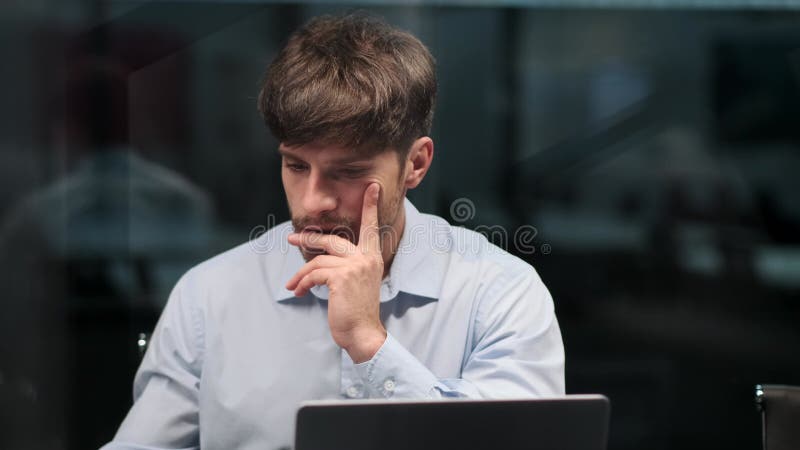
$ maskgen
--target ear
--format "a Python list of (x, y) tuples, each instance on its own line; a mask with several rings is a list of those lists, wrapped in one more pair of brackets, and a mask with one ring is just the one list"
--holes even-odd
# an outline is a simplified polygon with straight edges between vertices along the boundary
[(431, 165), (434, 151), (434, 145), (433, 140), (429, 137), (426, 136), (416, 139), (412, 144), (406, 159), (404, 186), (408, 189), (416, 188), (422, 181)]

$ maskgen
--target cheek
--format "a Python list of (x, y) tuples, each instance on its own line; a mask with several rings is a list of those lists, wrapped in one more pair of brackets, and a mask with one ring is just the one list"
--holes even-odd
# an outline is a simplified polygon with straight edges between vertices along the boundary
[(345, 182), (340, 182), (331, 187), (335, 191), (338, 202), (337, 211), (338, 215), (350, 218), (359, 218), (363, 200), (363, 193), (366, 186), (361, 186), (361, 183)]
[(362, 187), (362, 196), (367, 187), (372, 183), (377, 183), (380, 187), (380, 192), (379, 201), (382, 202), (391, 195), (392, 195), (393, 183), (391, 183), (386, 179), (377, 177), (367, 178)]
[(303, 193), (305, 188), (302, 179), (291, 174), (282, 173), (282, 181), (288, 207), (291, 214), (303, 215), (304, 213), (302, 205), (303, 201)]
[(287, 174), (284, 169), (281, 173), (282, 182), (287, 199), (292, 200), (295, 196), (298, 190), (297, 187), (297, 183), (293, 180), (291, 176)]

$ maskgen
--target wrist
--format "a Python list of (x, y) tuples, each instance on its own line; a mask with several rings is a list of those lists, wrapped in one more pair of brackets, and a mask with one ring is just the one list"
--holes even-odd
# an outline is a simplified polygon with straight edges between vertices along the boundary
[(355, 364), (359, 364), (368, 361), (374, 357), (374, 356), (384, 343), (387, 337), (387, 333), (384, 327), (361, 333), (355, 336), (351, 344), (344, 347)]

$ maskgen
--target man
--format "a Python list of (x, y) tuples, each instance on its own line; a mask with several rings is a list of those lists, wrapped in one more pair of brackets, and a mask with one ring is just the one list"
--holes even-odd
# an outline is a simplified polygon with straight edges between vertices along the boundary
[[(421, 183), (434, 157), (430, 132), (436, 88), (433, 58), (415, 37), (362, 15), (314, 19), (294, 34), (268, 70), (259, 99), (260, 110), (280, 144), (282, 179), (293, 220), (268, 230), (261, 237), (200, 264), (181, 278), (171, 295), (135, 381), (135, 403), (109, 448), (273, 449), (292, 443), (295, 408), (303, 400), (331, 398), (498, 398), (563, 395), (563, 347), (551, 297), (532, 267), (489, 243), (480, 234), (449, 226), (443, 219), (419, 213), (404, 195)], [(342, 433), (359, 433), (357, 424)]]

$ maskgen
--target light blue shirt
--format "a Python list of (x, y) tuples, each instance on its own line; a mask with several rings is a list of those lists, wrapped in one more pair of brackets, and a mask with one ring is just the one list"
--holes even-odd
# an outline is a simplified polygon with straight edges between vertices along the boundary
[(289, 221), (274, 227), (257, 239), (212, 258), (188, 271), (174, 287), (134, 382), (134, 404), (112, 442), (102, 449), (174, 449), (269, 450), (292, 445), (296, 408), (301, 401), (316, 399), (366, 398), (423, 399), (464, 397), (477, 398), (530, 398), (564, 395), (564, 349), (552, 299), (533, 267), (488, 242), (484, 235), (449, 224), (439, 217), (420, 213), (405, 199), (406, 224), (389, 274), (383, 281), (380, 294), (381, 317), (389, 336), (371, 360), (357, 365), (333, 341), (327, 325), (327, 286), (316, 287), (303, 298), (296, 298), (283, 285), (305, 263), (298, 249), (285, 242), (292, 229)]

